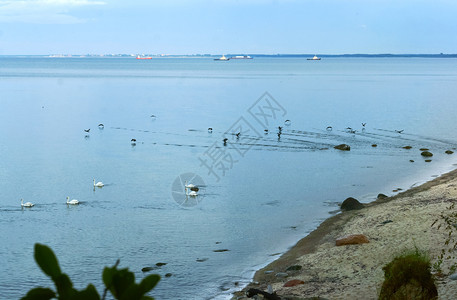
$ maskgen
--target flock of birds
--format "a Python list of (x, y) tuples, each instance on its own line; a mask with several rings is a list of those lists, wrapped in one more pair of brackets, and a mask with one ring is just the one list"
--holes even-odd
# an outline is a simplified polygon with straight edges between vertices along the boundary
[[(79, 200), (75, 199), (70, 200), (70, 198), (68, 195), (66, 198), (66, 204), (69, 205), (76, 205), (80, 204)], [(21, 207), (24, 208), (30, 208), (34, 206), (35, 205), (31, 202), (25, 202), (25, 204), (23, 199), (21, 199)], [(93, 185), (95, 190), (95, 187), (101, 188), (104, 186), (103, 182), (100, 181), (98, 182), (97, 183), (95, 179), (93, 179)]]
[[(356, 130), (351, 127), (347, 127), (346, 130), (349, 133), (355, 134), (358, 131)], [(366, 123), (361, 123), (362, 127), (362, 132), (366, 131), (365, 130), (365, 127), (367, 123), (365, 122)], [(325, 129), (328, 131), (332, 131), (333, 129), (333, 127), (331, 126), (329, 126)], [(403, 129), (401, 130), (395, 130), (395, 132), (400, 134), (403, 133), (404, 130)]]

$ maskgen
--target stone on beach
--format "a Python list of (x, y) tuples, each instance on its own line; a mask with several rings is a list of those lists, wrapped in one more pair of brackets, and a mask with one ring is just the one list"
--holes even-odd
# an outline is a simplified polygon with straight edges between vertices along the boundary
[(300, 265), (291, 265), (293, 266), (289, 266), (286, 270), (286, 272), (289, 271), (298, 271), (302, 269), (302, 266)]
[(356, 199), (351, 197), (350, 197), (346, 199), (345, 199), (341, 205), (341, 209), (346, 211), (362, 209), (365, 206)]
[(304, 284), (305, 282), (301, 280), (295, 279), (293, 280), (288, 281), (282, 286), (287, 287), (292, 287), (297, 285)]
[(334, 146), (334, 148), (339, 150), (346, 151), (350, 151), (350, 146), (346, 144), (339, 144), (341, 145)]
[(353, 235), (349, 235), (336, 239), (336, 246), (351, 245), (367, 243), (369, 243), (369, 241), (367, 237), (365, 235), (361, 234), (351, 234)]

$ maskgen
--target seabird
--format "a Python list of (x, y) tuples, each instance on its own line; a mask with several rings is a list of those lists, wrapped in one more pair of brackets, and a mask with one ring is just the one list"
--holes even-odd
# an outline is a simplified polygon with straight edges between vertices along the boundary
[(332, 131), (333, 127), (332, 129), (332, 126), (329, 126), (325, 129), (328, 131)]
[(208, 132), (212, 132), (213, 129), (210, 127), (209, 129), (208, 127)]
[(104, 126), (104, 124), (100, 123), (98, 126), (99, 128), (103, 128)]
[(88, 133), (89, 131), (90, 133), (90, 128), (88, 129), (84, 129), (84, 131)]
[(136, 139), (132, 138), (131, 141), (133, 143), (137, 142), (136, 141)]
[(364, 128), (366, 124), (367, 123), (361, 123)]
[(280, 126), (278, 126), (278, 129), (281, 134), (282, 128), (281, 126)]
[(240, 136), (241, 132), (239, 132), (236, 134), (237, 140)]
[(395, 130), (395, 132), (400, 133), (400, 134), (405, 130)]
[(292, 123), (291, 122), (288, 118), (288, 120), (284, 120), (286, 121), (284, 122), (286, 126), (288, 126)]
[(269, 130), (267, 129), (264, 130), (265, 134), (268, 134)]
[(228, 139), (229, 138), (224, 138), (223, 140), (224, 146), (226, 146)]

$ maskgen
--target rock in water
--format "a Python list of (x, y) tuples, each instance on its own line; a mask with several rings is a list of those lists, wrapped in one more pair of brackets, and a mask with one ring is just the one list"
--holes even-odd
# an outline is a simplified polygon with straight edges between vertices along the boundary
[(430, 152), (428, 151), (424, 151), (420, 154), (425, 157), (430, 157), (434, 155)]
[(374, 147), (377, 147), (377, 144), (373, 144), (370, 146)]
[(282, 286), (287, 287), (292, 287), (297, 285), (304, 284), (304, 281), (296, 279), (288, 281)]
[(350, 197), (343, 201), (343, 202), (341, 205), (341, 209), (347, 211), (352, 210), (356, 210), (361, 209), (365, 206), (356, 199), (351, 197)]
[(448, 154), (453, 154), (454, 152), (450, 150), (446, 150), (445, 153)]
[(350, 146), (346, 144), (339, 144), (341, 145), (334, 146), (334, 148), (339, 150), (346, 151), (350, 151)]
[(377, 199), (381, 199), (388, 198), (388, 196), (384, 194), (380, 193), (379, 195), (378, 193)]
[(348, 235), (337, 239), (336, 242), (336, 246), (351, 245), (367, 243), (369, 243), (369, 241), (367, 237), (365, 235), (361, 234), (355, 234), (351, 235)]
[(413, 147), (411, 146), (405, 146), (401, 148), (405, 149), (410, 149)]
[(155, 269), (155, 267), (144, 267), (143, 269), (142, 267), (142, 272), (147, 272), (151, 271)]
[(164, 263), (158, 262), (160, 263), (156, 263), (156, 266), (160, 267), (165, 265), (168, 263)]

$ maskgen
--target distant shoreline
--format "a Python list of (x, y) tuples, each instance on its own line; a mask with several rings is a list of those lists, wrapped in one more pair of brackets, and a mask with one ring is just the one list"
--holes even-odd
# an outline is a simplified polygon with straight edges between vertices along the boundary
[[(391, 54), (388, 53), (384, 54), (318, 54), (319, 57), (324, 58), (457, 58), (457, 54), (447, 54), (443, 53), (435, 54)], [(136, 58), (139, 54), (52, 54), (38, 55), (11, 54), (7, 55), (0, 55), (0, 57), (38, 57), (61, 58), (89, 58), (93, 57), (116, 58)], [(255, 58), (309, 58), (314, 56), (316, 54), (250, 54), (238, 53), (230, 54), (224, 54), (229, 57), (233, 56), (246, 55)], [(211, 58), (220, 57), (222, 54), (202, 54), (180, 55), (145, 54), (143, 55), (154, 58)]]

